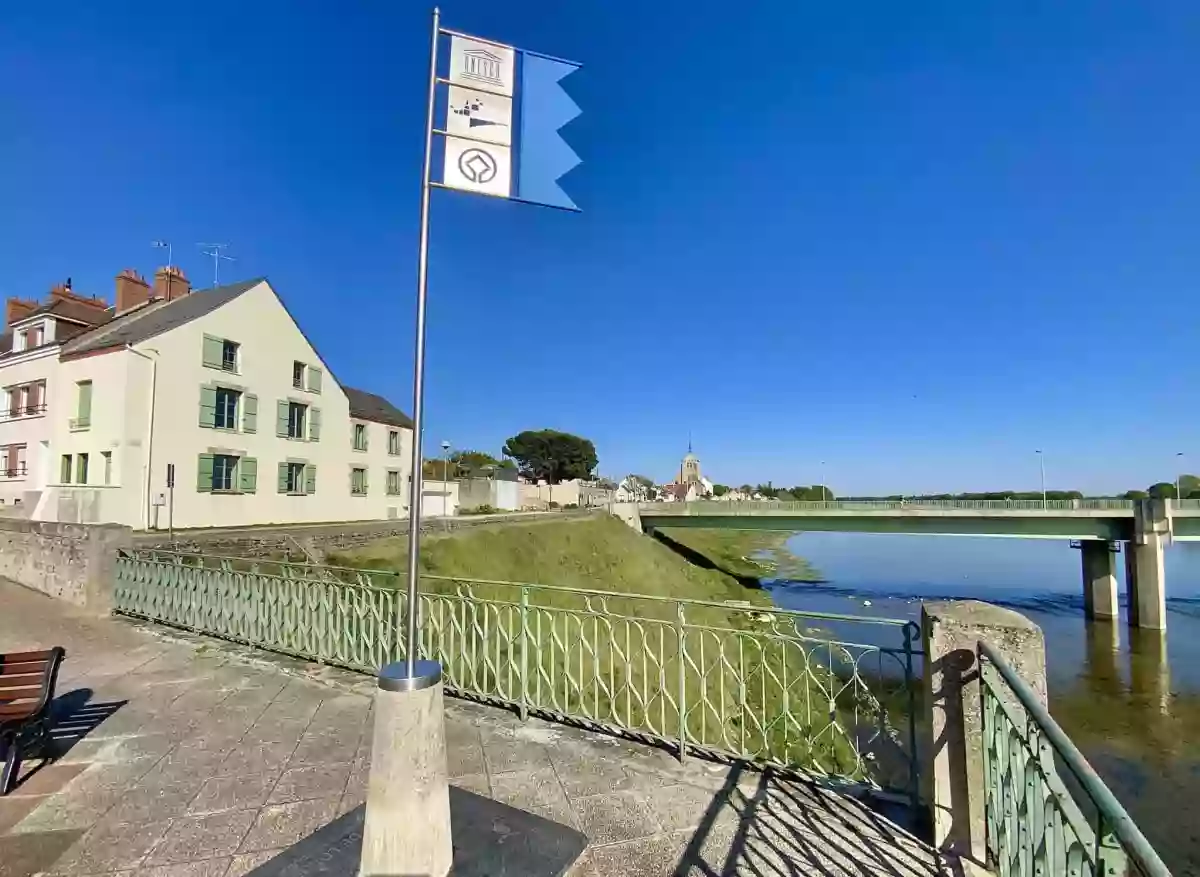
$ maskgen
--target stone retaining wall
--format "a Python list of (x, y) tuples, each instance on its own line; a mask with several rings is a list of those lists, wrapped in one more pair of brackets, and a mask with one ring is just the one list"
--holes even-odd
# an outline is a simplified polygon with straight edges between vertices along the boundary
[[(277, 558), (283, 555), (306, 556), (320, 562), (327, 552), (358, 548), (378, 540), (408, 534), (408, 520), (388, 520), (317, 525), (283, 525), (268, 527), (176, 532), (173, 544), (164, 531), (136, 534), (133, 547), (161, 547), (179, 551), (256, 558)], [(577, 520), (599, 514), (597, 510), (467, 516), (423, 521), (422, 533), (445, 533), (484, 525), (521, 524), (551, 521)]]
[(0, 576), (46, 594), (100, 613), (106, 613), (111, 608), (111, 591), (118, 549), (129, 547), (131, 541), (130, 528), (117, 525), (96, 525), (32, 521), (0, 517)]

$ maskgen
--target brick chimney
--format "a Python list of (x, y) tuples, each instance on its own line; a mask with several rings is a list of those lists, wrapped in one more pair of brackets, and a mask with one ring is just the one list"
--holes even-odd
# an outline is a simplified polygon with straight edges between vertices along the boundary
[(39, 305), (36, 300), (23, 300), (19, 298), (8, 298), (6, 304), (5, 326), (10, 327), (15, 322), (27, 316), (37, 309)]
[(191, 289), (190, 283), (180, 268), (175, 265), (158, 269), (155, 273), (154, 286), (154, 298), (170, 301), (180, 298), (190, 293)]
[(51, 289), (47, 301), (48, 305), (58, 301), (69, 302), (95, 311), (98, 316), (102, 316), (108, 309), (108, 304), (103, 299), (93, 296), (83, 296), (73, 293), (71, 281), (69, 277), (65, 283), (57, 285)]
[(115, 277), (115, 313), (120, 314), (149, 301), (151, 294), (150, 284), (133, 269), (126, 269)]

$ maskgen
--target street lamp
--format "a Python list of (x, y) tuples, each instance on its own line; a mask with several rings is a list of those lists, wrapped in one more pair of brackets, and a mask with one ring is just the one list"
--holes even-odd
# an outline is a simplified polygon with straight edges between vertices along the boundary
[(1183, 452), (1178, 452), (1174, 455), (1177, 459), (1176, 462), (1177, 474), (1175, 482), (1176, 490), (1176, 500), (1177, 502), (1183, 498), (1181, 490), (1181, 476), (1184, 456)]
[(1043, 509), (1047, 509), (1047, 499), (1045, 479), (1044, 455), (1042, 449), (1036, 449), (1035, 452), (1038, 455), (1041, 481), (1041, 489), (1043, 501)]
[(451, 446), (450, 441), (442, 440), (441, 445), (443, 453), (443, 516), (449, 517), (448, 480), (448, 457)]

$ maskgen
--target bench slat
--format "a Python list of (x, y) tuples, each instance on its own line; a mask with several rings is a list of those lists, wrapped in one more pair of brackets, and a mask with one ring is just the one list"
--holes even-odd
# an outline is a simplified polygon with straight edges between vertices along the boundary
[(0, 653), (0, 664), (28, 662), (47, 662), (51, 660), (53, 656), (52, 650), (45, 650), (41, 651), (34, 651), (10, 653)]
[(45, 672), (45, 669), (50, 665), (50, 661), (32, 661), (30, 662), (0, 663), (0, 676), (23, 673), (36, 672)]

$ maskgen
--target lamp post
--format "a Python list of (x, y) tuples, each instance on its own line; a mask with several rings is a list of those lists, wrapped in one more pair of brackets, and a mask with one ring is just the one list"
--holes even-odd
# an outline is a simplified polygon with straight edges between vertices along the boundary
[(1181, 490), (1181, 473), (1183, 462), (1184, 452), (1179, 452), (1175, 453), (1177, 473), (1175, 481), (1176, 491), (1176, 500), (1177, 502), (1183, 498)]
[(449, 441), (443, 440), (441, 446), (443, 453), (443, 517), (449, 517), (448, 470), (448, 457), (451, 446)]
[(1044, 455), (1042, 449), (1036, 449), (1035, 452), (1038, 455), (1039, 463), (1043, 509), (1047, 509), (1047, 498), (1045, 476)]

